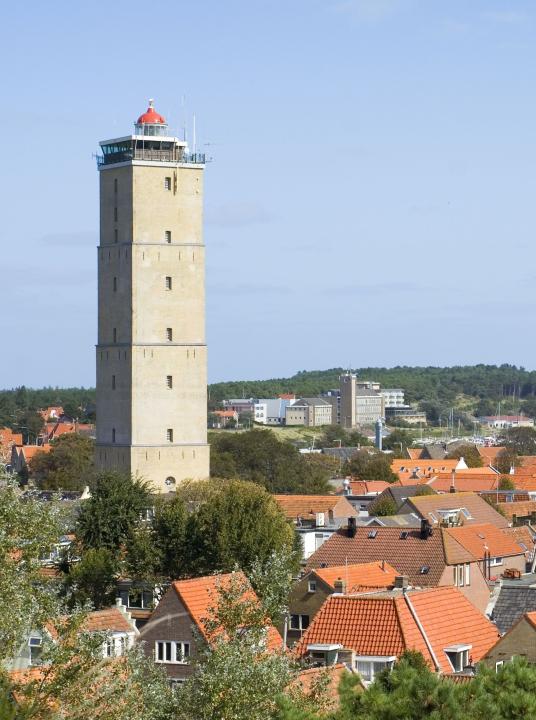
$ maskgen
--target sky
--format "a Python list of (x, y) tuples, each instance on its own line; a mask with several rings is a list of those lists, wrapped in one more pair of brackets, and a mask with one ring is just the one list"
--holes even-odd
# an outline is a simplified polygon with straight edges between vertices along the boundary
[(210, 381), (288, 376), (299, 370), (338, 367), (512, 363), (535, 369), (536, 334), (533, 329), (536, 275), (536, 3), (520, 0), (244, 0), (51, 2), (30, 1), (5, 5), (0, 26), (2, 169), (0, 176), (1, 217), (0, 387), (93, 386), (97, 316), (98, 175), (95, 160), (99, 140), (127, 134), (151, 97), (172, 128), (190, 127), (195, 112), (198, 146), (212, 157), (205, 171), (205, 240), (207, 247), (207, 327)]

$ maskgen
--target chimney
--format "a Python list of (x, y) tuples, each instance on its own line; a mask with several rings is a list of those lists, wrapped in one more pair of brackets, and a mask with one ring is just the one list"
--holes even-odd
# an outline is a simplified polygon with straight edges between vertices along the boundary
[(422, 520), (421, 518), (420, 537), (421, 539), (426, 540), (431, 534), (431, 527), (429, 522), (427, 519), (423, 518)]
[(456, 491), (455, 482), (456, 470), (454, 469), (452, 470), (451, 479), (451, 483), (449, 491), (451, 493), (455, 493)]
[(334, 581), (333, 585), (335, 593), (345, 594), (346, 590), (346, 582), (340, 578), (338, 578)]
[(409, 579), (408, 576), (400, 575), (402, 576), (395, 576), (394, 583), (394, 587), (398, 589), (404, 589), (408, 588), (409, 583)]
[(347, 534), (349, 538), (354, 538), (356, 534), (357, 529), (356, 518), (354, 517), (349, 517), (348, 520)]

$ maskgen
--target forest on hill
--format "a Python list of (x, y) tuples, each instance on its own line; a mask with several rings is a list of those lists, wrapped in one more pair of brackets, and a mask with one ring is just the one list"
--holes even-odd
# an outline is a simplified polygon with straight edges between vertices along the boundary
[[(431, 421), (447, 408), (483, 415), (496, 413), (499, 402), (503, 413), (515, 413), (522, 411), (531, 416), (536, 415), (536, 372), (512, 365), (505, 364), (498, 366), (484, 364), (471, 366), (437, 367), (419, 367), (399, 366), (391, 368), (373, 367), (352, 369), (360, 379), (377, 381), (385, 388), (404, 388), (407, 402), (418, 405), (428, 413)], [(339, 367), (326, 370), (301, 371), (290, 377), (261, 380), (240, 380), (216, 383), (209, 386), (209, 405), (211, 409), (218, 407), (224, 398), (274, 397), (283, 393), (293, 393), (298, 396), (311, 397), (338, 387), (340, 374), (347, 370)], [(68, 414), (76, 415), (76, 409), (88, 410), (89, 418), (94, 413), (95, 390), (91, 388), (51, 388), (33, 389), (20, 387), (15, 389), (0, 391), (0, 425), (11, 425), (14, 417), (22, 410), (31, 410), (52, 405), (62, 405)]]

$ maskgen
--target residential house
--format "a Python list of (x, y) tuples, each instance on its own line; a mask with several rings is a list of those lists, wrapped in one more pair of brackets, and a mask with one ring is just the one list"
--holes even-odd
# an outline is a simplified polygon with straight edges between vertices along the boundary
[(311, 556), (342, 524), (346, 524), (349, 517), (356, 518), (358, 513), (346, 497), (335, 495), (273, 495), (288, 521), (294, 524), (302, 542), (303, 550), (303, 560)]
[(75, 421), (71, 422), (72, 421), (66, 422), (58, 421), (56, 422), (47, 422), (41, 437), (44, 443), (49, 443), (65, 434), (71, 434), (76, 433), (91, 438), (95, 438), (95, 425), (89, 424), (79, 423)]
[(516, 501), (518, 500), (510, 502), (498, 502), (497, 506), (500, 510), (512, 524), (514, 526), (528, 524), (536, 525), (536, 500)]
[[(230, 583), (233, 573), (219, 576), (214, 575), (173, 582), (158, 604), (151, 617), (141, 630), (139, 638), (145, 655), (163, 668), (172, 683), (181, 683), (192, 674), (191, 662), (199, 652), (198, 642), (210, 642), (211, 638), (206, 622), (212, 617), (212, 609), (218, 605), (218, 587)], [(274, 650), (282, 647), (283, 641), (277, 630), (268, 624), (266, 644), (268, 649)], [(245, 579), (242, 573), (238, 573), (241, 579)]]
[(498, 460), (498, 456), (506, 449), (505, 446), (484, 446), (478, 445), (477, 449), (482, 459), (484, 465), (496, 466)]
[(64, 411), (63, 407), (59, 406), (49, 406), (49, 407), (42, 409), (38, 411), (41, 416), (45, 422), (54, 421), (58, 421), (64, 415)]
[(289, 600), (289, 618), (287, 632), (287, 645), (292, 646), (300, 639), (327, 598), (334, 593), (352, 593), (375, 590), (387, 589), (393, 586), (396, 578), (400, 573), (385, 561), (376, 561), (371, 563), (357, 564), (348, 564), (326, 568), (317, 568), (309, 571), (293, 585)]
[(332, 405), (328, 400), (319, 397), (317, 398), (303, 398), (293, 401), (291, 405), (287, 406), (285, 412), (285, 425), (301, 425), (311, 427), (330, 425), (332, 424)]
[[(119, 600), (115, 606), (101, 610), (89, 612), (80, 628), (80, 632), (97, 633), (105, 633), (102, 648), (102, 658), (123, 656), (134, 644), (139, 633), (130, 615)], [(19, 648), (17, 655), (7, 663), (7, 670), (25, 670), (31, 667), (42, 665), (42, 658), (43, 650), (47, 643), (57, 642), (58, 628), (49, 623), (45, 628), (30, 631)]]
[(481, 661), (493, 668), (498, 672), (506, 663), (510, 662), (515, 658), (523, 658), (532, 664), (536, 664), (536, 611), (524, 613), (510, 628), (488, 651)]
[(227, 399), (222, 401), (222, 405), (225, 410), (233, 410), (239, 414), (246, 413), (253, 415), (254, 411), (254, 406), (257, 401), (253, 398), (242, 398), (240, 399)]
[(508, 527), (508, 521), (480, 496), (474, 493), (448, 493), (422, 496), (409, 497), (400, 509), (400, 513), (414, 513), (419, 517), (428, 521), (433, 526), (450, 526), (486, 523), (491, 523), (500, 528)]
[(469, 602), (457, 588), (444, 587), (416, 591), (395, 591), (371, 596), (333, 595), (327, 599), (297, 646), (297, 654), (316, 663), (330, 665), (336, 662), (343, 662), (359, 673), (365, 684), (372, 683), (379, 672), (391, 668), (405, 650), (419, 651), (430, 669), (441, 674), (473, 674), (476, 665), (495, 643), (498, 635), (496, 627)]
[(501, 529), (490, 523), (481, 523), (447, 528), (443, 531), (477, 558), (484, 576), (489, 580), (493, 580), (504, 572), (510, 570), (517, 571), (523, 575), (526, 571), (526, 548), (522, 548), (518, 543), (516, 538), (507, 532), (509, 528)]
[(312, 569), (385, 560), (407, 578), (411, 587), (456, 586), (483, 613), (489, 602), (489, 589), (477, 558), (441, 528), (433, 529), (426, 520), (422, 520), (420, 529), (393, 527), (355, 527), (351, 524), (335, 533), (307, 560), (307, 568)]
[(158, 602), (162, 588), (149, 583), (134, 581), (131, 578), (123, 577), (118, 580), (117, 587), (117, 596), (130, 614), (139, 631), (146, 624)]
[[(386, 484), (387, 486), (380, 494), (378, 497), (378, 502), (381, 502), (385, 500), (393, 503), (395, 508), (395, 512), (398, 513), (400, 509), (404, 504), (408, 498), (412, 497), (421, 493), (423, 489), (421, 484), (407, 485), (399, 485), (394, 483), (392, 484)], [(432, 494), (436, 491), (433, 490), (429, 490)]]
[(12, 456), (12, 448), (15, 446), (21, 446), (23, 442), (23, 438), (22, 433), (16, 433), (10, 428), (3, 427), (5, 428), (0, 428), (0, 464), (6, 464), (10, 463)]
[(238, 422), (239, 415), (237, 410), (228, 409), (224, 410), (215, 410), (210, 413), (216, 420), (216, 424), (212, 427), (226, 427), (230, 422), (234, 427)]
[(517, 580), (505, 580), (501, 582), (498, 594), (491, 612), (491, 617), (497, 626), (501, 634), (504, 634), (512, 628), (526, 612), (536, 612), (536, 575), (531, 575), (527, 579)]
[(527, 524), (523, 524), (514, 527), (510, 527), (502, 530), (502, 532), (507, 534), (514, 538), (516, 542), (524, 552), (527, 571), (534, 572), (534, 566), (536, 555), (536, 535), (531, 525)]
[(337, 494), (343, 494), (362, 517), (368, 517), (368, 508), (371, 503), (391, 485), (384, 481), (354, 481), (349, 478), (345, 478), (342, 483), (342, 488), (337, 489)]

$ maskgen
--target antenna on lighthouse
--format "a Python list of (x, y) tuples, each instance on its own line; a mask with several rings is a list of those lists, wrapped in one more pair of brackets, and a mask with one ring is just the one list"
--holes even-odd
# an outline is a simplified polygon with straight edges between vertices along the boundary
[(196, 117), (194, 113), (193, 115), (192, 136), (192, 151), (195, 156), (196, 153)]

